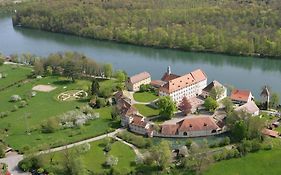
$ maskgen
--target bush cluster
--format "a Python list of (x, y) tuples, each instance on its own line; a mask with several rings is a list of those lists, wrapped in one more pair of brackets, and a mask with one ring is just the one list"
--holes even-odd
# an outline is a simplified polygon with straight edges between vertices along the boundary
[(129, 132), (120, 132), (122, 133), (118, 133), (117, 136), (122, 139), (140, 148), (147, 148), (151, 146), (152, 144), (152, 143), (151, 139), (147, 138), (144, 138), (141, 136), (136, 135)]

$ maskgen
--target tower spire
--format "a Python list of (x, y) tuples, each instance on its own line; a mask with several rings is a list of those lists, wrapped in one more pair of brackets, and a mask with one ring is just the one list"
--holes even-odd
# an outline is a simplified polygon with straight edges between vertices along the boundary
[(169, 65), (167, 68), (167, 74), (169, 74), (170, 76), (171, 72), (171, 67)]

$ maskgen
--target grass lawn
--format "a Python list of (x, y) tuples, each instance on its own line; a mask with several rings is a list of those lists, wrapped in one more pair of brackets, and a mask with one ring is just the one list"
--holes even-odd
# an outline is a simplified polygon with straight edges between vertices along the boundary
[(135, 94), (134, 92), (134, 96), (133, 94), (135, 100), (139, 102), (150, 102), (155, 100), (159, 97), (158, 96), (151, 92), (136, 92)]
[(278, 127), (273, 130), (280, 132), (278, 133), (281, 133), (281, 126)]
[[(101, 174), (105, 174), (105, 173), (110, 171), (110, 169), (103, 166), (106, 160), (106, 156), (107, 156), (103, 150), (104, 150), (105, 144), (104, 145), (105, 140), (101, 140), (90, 143), (91, 147), (90, 151), (86, 153), (81, 155), (82, 161), (83, 161), (85, 165), (87, 170), (94, 173)], [(128, 146), (118, 141), (116, 141), (111, 145), (111, 149), (108, 154), (108, 155), (112, 155), (118, 158), (118, 164), (114, 167), (117, 171), (123, 173), (121, 174), (126, 174), (134, 170), (135, 167), (131, 164), (133, 164), (136, 156), (133, 150)], [(63, 152), (59, 152), (55, 153), (55, 161), (59, 161), (57, 162), (60, 163), (61, 159), (60, 157), (62, 153)], [(45, 156), (47, 163), (48, 165), (48, 156)]]
[(256, 153), (251, 153), (244, 157), (236, 159), (227, 160), (216, 163), (209, 168), (210, 169), (203, 174), (207, 175), (247, 175), (251, 174), (260, 175), (264, 175), (268, 174), (273, 175), (277, 175), (281, 174), (281, 168), (280, 164), (281, 160), (281, 150), (279, 149), (274, 149), (276, 150), (264, 151), (260, 151)]
[(147, 106), (149, 105), (140, 104), (136, 104), (134, 105), (142, 115), (146, 117), (150, 117), (154, 116), (159, 115), (159, 111), (158, 109), (154, 109), (154, 108)]
[[(119, 127), (119, 121), (113, 122), (110, 116), (111, 108), (109, 107), (95, 110), (100, 113), (100, 118), (90, 122), (90, 124), (79, 129), (70, 129), (60, 130), (54, 133), (48, 134), (42, 134), (40, 131), (40, 125), (48, 118), (59, 115), (69, 110), (73, 110), (78, 106), (82, 106), (88, 103), (86, 100), (62, 102), (57, 100), (57, 95), (62, 92), (74, 89), (82, 89), (87, 90), (91, 82), (84, 80), (78, 80), (74, 83), (67, 81), (63, 78), (55, 77), (47, 77), (39, 80), (32, 80), (32, 81), (21, 85), (20, 87), (16, 86), (9, 88), (4, 91), (0, 92), (0, 112), (10, 111), (16, 103), (9, 102), (11, 95), (17, 94), (23, 97), (26, 93), (30, 92), (32, 87), (39, 84), (49, 84), (57, 87), (56, 89), (50, 92), (37, 92), (37, 95), (29, 100), (27, 107), (21, 108), (14, 112), (9, 112), (8, 116), (4, 118), (0, 118), (0, 129), (8, 129), (6, 141), (13, 149), (21, 150), (28, 145), (31, 147), (41, 147), (45, 144), (52, 143), (52, 146), (57, 146), (76, 141), (103, 134), (111, 128), (115, 128)], [(25, 132), (27, 128), (32, 131), (30, 136), (25, 133)], [(27, 118), (24, 116), (28, 114)], [(105, 81), (100, 84), (107, 82)]]
[(1, 89), (10, 85), (14, 83), (15, 82), (26, 79), (29, 74), (31, 73), (32, 69), (28, 67), (19, 66), (15, 65), (3, 65), (1, 66), (0, 67), (0, 73), (5, 74), (7, 74), (7, 77), (5, 78), (1, 78), (0, 81), (0, 89)]

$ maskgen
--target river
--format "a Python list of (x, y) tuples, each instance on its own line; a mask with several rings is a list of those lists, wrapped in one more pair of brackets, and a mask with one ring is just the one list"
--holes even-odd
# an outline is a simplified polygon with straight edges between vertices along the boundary
[(62, 34), (53, 33), (29, 29), (17, 28), (13, 28), (11, 17), (3, 16), (0, 19), (0, 52), (6, 55), (14, 53), (20, 54), (27, 52), (42, 56), (46, 56), (50, 53), (68, 51), (75, 51), (83, 53), (99, 62), (112, 63), (115, 69), (124, 69), (130, 75), (143, 71), (149, 71), (154, 79), (160, 79), (162, 75), (166, 70), (167, 66), (171, 66), (173, 73), (182, 74), (189, 72), (195, 69), (200, 68), (206, 72), (209, 82), (215, 79), (224, 84), (230, 85), (237, 88), (251, 90), (258, 99), (261, 87), (267, 84), (271, 87), (273, 91), (278, 92), (281, 96), (281, 60), (269, 59), (265, 59), (249, 57), (230, 56), (218, 54), (185, 52), (166, 49), (156, 49), (104, 41), (101, 41)]

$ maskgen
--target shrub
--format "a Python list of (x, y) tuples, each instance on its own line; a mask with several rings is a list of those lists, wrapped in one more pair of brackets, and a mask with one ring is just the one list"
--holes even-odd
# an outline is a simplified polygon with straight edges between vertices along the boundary
[(26, 106), (27, 104), (28, 103), (24, 100), (23, 100), (19, 102), (19, 107), (22, 108)]
[(16, 102), (21, 100), (22, 98), (18, 95), (12, 95), (10, 99), (11, 102)]
[(230, 138), (228, 137), (224, 137), (219, 143), (219, 145), (220, 147), (225, 146), (230, 144)]
[(216, 154), (214, 154), (214, 158), (216, 161), (227, 160), (234, 158), (236, 158), (240, 157), (240, 151), (239, 153), (238, 149), (234, 148), (236, 149), (233, 149), (229, 150), (225, 149), (221, 152)]
[(149, 84), (142, 84), (140, 87), (140, 92), (147, 92), (151, 90), (152, 88), (153, 87)]
[(38, 170), (37, 168), (37, 173), (41, 174), (44, 173), (44, 169), (43, 168), (39, 168)]
[(103, 98), (98, 98), (96, 102), (96, 106), (99, 108), (105, 107), (106, 105), (106, 100)]
[(111, 155), (109, 156), (108, 156), (106, 160), (105, 165), (111, 167), (118, 164), (118, 158)]
[(18, 106), (16, 105), (15, 104), (11, 110), (11, 112), (14, 112), (18, 110)]
[(38, 169), (38, 170), (42, 167), (44, 166), (43, 161), (40, 156), (32, 156), (25, 158), (18, 163), (18, 167), (23, 171), (25, 172), (29, 171), (33, 169)]
[(4, 64), (4, 59), (0, 58), (0, 66)]
[(5, 156), (4, 146), (2, 145), (0, 145), (0, 158), (4, 158)]
[(85, 153), (89, 151), (90, 151), (91, 147), (92, 146), (88, 143), (87, 143), (80, 145), (78, 148), (78, 152), (81, 154)]
[(255, 152), (261, 149), (261, 144), (259, 140), (258, 139), (250, 140), (246, 140), (244, 139), (240, 145), (239, 143), (238, 149), (241, 153), (242, 154), (244, 155), (250, 152)]
[(188, 139), (185, 144), (185, 146), (189, 149), (190, 149), (192, 142), (192, 140), (190, 139)]
[(261, 148), (261, 144), (259, 140), (255, 139), (251, 141), (252, 143), (252, 148), (251, 152), (256, 152), (260, 150)]
[(7, 112), (0, 112), (0, 118), (3, 118), (8, 116), (9, 115), (9, 111), (5, 111)]
[(113, 91), (112, 88), (113, 87), (107, 87), (102, 89), (101, 88), (99, 95), (102, 97), (107, 98), (111, 96)]
[(52, 133), (59, 129), (60, 128), (58, 120), (55, 118), (49, 118), (45, 123), (41, 125), (41, 129), (42, 127), (41, 131), (44, 133)]
[(273, 148), (273, 144), (271, 143), (267, 143), (265, 144), (263, 149), (266, 150), (272, 150)]
[(151, 139), (147, 138), (142, 137), (144, 136), (139, 136), (131, 133), (129, 132), (121, 132), (123, 133), (118, 133), (117, 136), (126, 141), (140, 148), (149, 148), (152, 144), (152, 143)]

